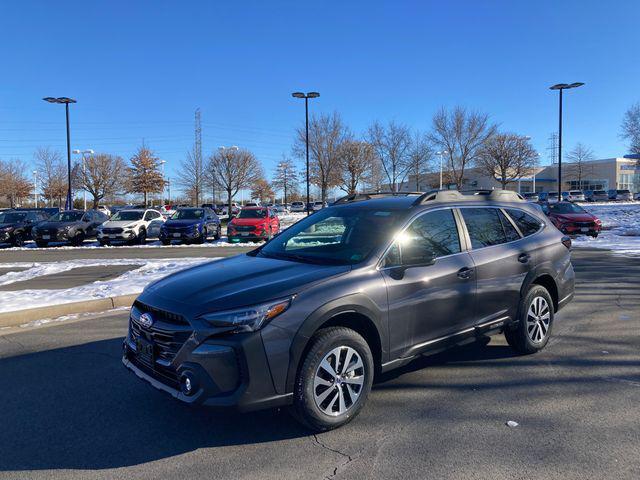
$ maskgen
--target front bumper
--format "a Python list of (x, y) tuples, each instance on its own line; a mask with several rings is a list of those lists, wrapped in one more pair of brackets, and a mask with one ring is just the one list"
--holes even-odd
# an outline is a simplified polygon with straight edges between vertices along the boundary
[(69, 242), (69, 237), (66, 231), (57, 231), (59, 232), (48, 234), (44, 234), (39, 232), (34, 236), (32, 235), (34, 241), (49, 242)]
[(581, 234), (588, 235), (595, 235), (600, 233), (602, 226), (596, 224), (589, 226), (584, 226), (565, 224), (558, 227), (561, 232), (570, 235), (577, 235)]
[[(232, 407), (246, 411), (292, 404), (293, 394), (278, 394), (275, 389), (260, 332), (228, 335), (224, 337), (210, 338), (198, 344), (193, 333), (180, 349), (171, 362), (158, 358), (151, 364), (138, 353), (131, 325), (129, 332), (123, 343), (123, 364), (136, 375), (158, 389), (187, 404), (211, 407)], [(186, 394), (183, 386), (187, 376), (192, 384), (192, 393)]]
[(131, 241), (137, 237), (136, 231), (125, 231), (127, 232), (115, 233), (110, 233), (98, 232), (97, 239), (104, 242), (111, 241)]
[(159, 236), (159, 240), (170, 241), (189, 241), (196, 240), (201, 238), (201, 234), (199, 230), (161, 230)]
[(243, 232), (244, 234), (239, 233), (233, 234), (228, 234), (228, 242), (253, 241), (266, 241), (268, 238), (266, 234), (257, 234), (253, 232)]

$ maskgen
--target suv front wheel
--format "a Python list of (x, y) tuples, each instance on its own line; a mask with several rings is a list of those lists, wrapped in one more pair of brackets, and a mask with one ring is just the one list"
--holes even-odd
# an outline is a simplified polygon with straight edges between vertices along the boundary
[(297, 377), (294, 392), (294, 400), (293, 413), (296, 418), (313, 430), (324, 431), (339, 427), (347, 423), (357, 415), (363, 406), (371, 389), (374, 371), (372, 354), (368, 344), (356, 331), (343, 327), (330, 327), (319, 331), (314, 335)]
[(533, 285), (522, 300), (519, 310), (518, 323), (511, 328), (507, 328), (504, 333), (508, 344), (517, 352), (523, 354), (530, 354), (542, 350), (547, 344), (551, 334), (554, 317), (554, 310), (553, 301), (547, 289), (539, 285)]

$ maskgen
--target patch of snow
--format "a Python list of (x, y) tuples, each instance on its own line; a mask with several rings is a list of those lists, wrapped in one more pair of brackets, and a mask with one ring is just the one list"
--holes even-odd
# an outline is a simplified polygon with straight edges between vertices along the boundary
[[(0, 292), (0, 312), (16, 311), (26, 308), (34, 308), (82, 301), (87, 300), (140, 293), (147, 284), (173, 273), (190, 267), (217, 260), (217, 258), (181, 258), (176, 259), (148, 259), (78, 260), (64, 262), (64, 269), (60, 271), (81, 267), (96, 265), (116, 265), (129, 264), (140, 265), (139, 268), (129, 271), (114, 279), (103, 281), (98, 281), (82, 286), (65, 289), (30, 289)], [(10, 265), (16, 267), (28, 266), (28, 270), (13, 273), (26, 274), (19, 278), (24, 280), (45, 274), (59, 268), (56, 263), (47, 264), (29, 263), (15, 263)], [(17, 281), (15, 275), (4, 284)]]
[(55, 318), (48, 318), (37, 320), (32, 321), (24, 324), (19, 325), (20, 328), (27, 328), (36, 327), (52, 323), (57, 323), (71, 320), (75, 320), (105, 314), (113, 313), (121, 311), (129, 311), (131, 307), (119, 307), (101, 312), (89, 312), (80, 314), (76, 314), (66, 315)]
[(572, 242), (575, 247), (588, 247), (609, 249), (622, 254), (629, 254), (640, 255), (640, 202), (623, 202), (621, 203), (603, 203), (581, 204), (585, 209), (596, 216), (602, 221), (603, 229), (597, 238), (582, 236), (575, 237)]

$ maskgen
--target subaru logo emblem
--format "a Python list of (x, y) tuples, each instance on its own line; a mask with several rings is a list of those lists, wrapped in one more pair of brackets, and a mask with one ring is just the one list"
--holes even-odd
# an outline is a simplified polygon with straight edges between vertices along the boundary
[(148, 313), (143, 313), (139, 318), (139, 322), (142, 327), (148, 328), (152, 326), (154, 321), (152, 316)]

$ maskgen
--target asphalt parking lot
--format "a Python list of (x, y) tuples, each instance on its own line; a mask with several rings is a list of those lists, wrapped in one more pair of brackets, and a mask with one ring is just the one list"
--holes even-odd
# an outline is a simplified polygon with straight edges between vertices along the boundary
[[(599, 250), (575, 250), (573, 255), (577, 276), (576, 299), (557, 316), (553, 337), (547, 349), (534, 356), (515, 357), (501, 337), (494, 337), (488, 345), (473, 344), (417, 361), (377, 381), (365, 409), (354, 422), (336, 431), (314, 435), (297, 425), (284, 410), (243, 414), (187, 408), (143, 383), (124, 369), (120, 362), (121, 341), (126, 332), (126, 312), (0, 335), (0, 478), (58, 478), (65, 479), (122, 478), (237, 478), (323, 478), (550, 479), (640, 479), (640, 257), (626, 257)], [(514, 429), (505, 425), (509, 419), (519, 423)]]

